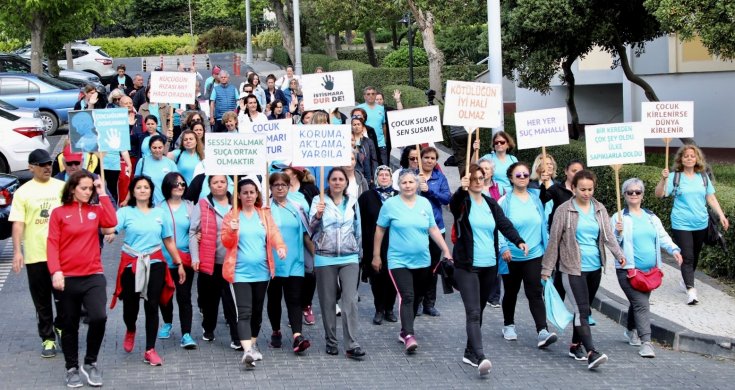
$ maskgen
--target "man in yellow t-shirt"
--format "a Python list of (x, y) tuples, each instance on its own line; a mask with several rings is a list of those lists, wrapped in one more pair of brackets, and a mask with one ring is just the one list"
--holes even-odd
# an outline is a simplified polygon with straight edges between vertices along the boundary
[[(52, 166), (52, 159), (46, 150), (37, 149), (29, 154), (29, 169), (33, 174), (33, 179), (21, 186), (14, 194), (9, 220), (13, 222), (12, 233), (13, 251), (13, 270), (18, 274), (25, 263), (27, 271), (30, 292), (37, 314), (39, 335), (42, 339), (42, 357), (48, 358), (56, 356), (56, 350), (52, 301), (59, 301), (53, 297), (60, 293), (52, 287), (51, 277), (47, 265), (47, 255), (46, 251), (49, 219), (52, 210), (61, 205), (61, 195), (65, 182), (51, 178)], [(58, 305), (56, 323), (60, 322)]]

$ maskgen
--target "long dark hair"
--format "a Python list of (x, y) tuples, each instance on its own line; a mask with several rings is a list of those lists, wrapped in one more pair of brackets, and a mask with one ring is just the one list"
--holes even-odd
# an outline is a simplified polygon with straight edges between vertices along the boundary
[(180, 181), (184, 183), (184, 190), (186, 191), (188, 188), (186, 181), (180, 173), (176, 172), (170, 172), (165, 175), (162, 181), (161, 191), (164, 197), (167, 201), (171, 199), (172, 190), (177, 186)]
[(251, 185), (255, 188), (257, 195), (256, 202), (255, 200), (254, 206), (258, 208), (262, 207), (263, 203), (263, 197), (260, 191), (259, 187), (255, 182), (255, 181), (249, 178), (241, 179), (237, 184), (237, 195), (239, 199), (241, 189), (246, 185)]
[[(74, 199), (74, 195), (73, 192), (83, 178), (89, 178), (94, 182), (95, 178), (91, 173), (85, 170), (80, 170), (75, 172), (70, 176), (63, 189), (62, 193), (61, 202), (65, 205), (73, 203)], [(95, 193), (95, 191), (93, 187), (93, 197)]]
[(153, 201), (153, 194), (155, 186), (151, 179), (147, 176), (140, 175), (134, 177), (130, 182), (128, 190), (129, 190), (130, 197), (131, 201), (127, 205), (134, 208), (136, 207), (137, 200), (135, 196), (134, 190), (138, 182), (142, 181), (146, 181), (150, 188), (150, 196), (148, 202), (148, 207), (151, 208), (154, 206)]
[[(344, 168), (340, 167), (333, 167), (329, 172), (326, 180), (328, 184), (330, 178), (337, 172), (341, 172), (344, 176), (346, 181), (345, 189), (343, 191), (343, 196), (346, 197), (348, 196), (346, 192), (347, 188), (349, 185), (349, 179), (347, 174)], [(331, 198), (333, 198), (331, 192), (331, 188), (327, 187), (326, 191), (324, 192)]]

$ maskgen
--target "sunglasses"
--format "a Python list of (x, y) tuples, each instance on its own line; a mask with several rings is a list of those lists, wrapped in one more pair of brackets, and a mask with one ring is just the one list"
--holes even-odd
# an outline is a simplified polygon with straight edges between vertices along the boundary
[(73, 166), (77, 166), (81, 164), (81, 162), (79, 161), (68, 161), (67, 160), (66, 165)]
[(416, 161), (419, 159), (416, 157), (411, 157), (410, 156), (409, 161)]
[(526, 172), (520, 172), (518, 173), (514, 174), (515, 178), (521, 179), (525, 179), (530, 177), (530, 174)]
[(643, 192), (638, 190), (633, 190), (635, 191), (625, 191), (626, 195), (631, 196), (635, 195), (638, 196), (642, 195)]
[(508, 142), (502, 140), (498, 140), (494, 142), (494, 145), (504, 145)]
[(187, 185), (186, 182), (178, 182), (176, 183), (175, 184), (175, 185), (182, 188), (186, 188)]
[(360, 115), (354, 115), (350, 118), (353, 119), (362, 119), (362, 116)]
[(52, 162), (50, 161), (48, 162), (32, 164), (30, 164), (39, 167), (48, 167), (52, 166)]

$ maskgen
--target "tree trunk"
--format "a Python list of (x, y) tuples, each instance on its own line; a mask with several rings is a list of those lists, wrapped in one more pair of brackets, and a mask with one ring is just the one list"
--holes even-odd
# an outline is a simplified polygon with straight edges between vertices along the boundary
[(283, 40), (283, 47), (287, 50), (291, 63), (295, 63), (295, 44), (293, 28), (293, 13), (291, 1), (286, 1), (286, 9), (284, 13), (284, 3), (280, 0), (271, 0), (271, 4), (276, 17), (278, 27), (281, 32)]
[(337, 53), (336, 42), (340, 38), (334, 34), (327, 34), (325, 38), (325, 53), (326, 55), (336, 59), (338, 58)]
[(345, 41), (347, 45), (351, 45), (354, 37), (353, 31), (350, 29), (349, 29), (345, 31)]
[(391, 29), (392, 45), (394, 50), (398, 50), (399, 40), (397, 32), (397, 26), (395, 22), (391, 22)]
[[(642, 78), (634, 73), (631, 68), (627, 54), (626, 47), (619, 41), (615, 43), (615, 49), (620, 59), (620, 63), (625, 75), (628, 80), (642, 88), (648, 100), (654, 102), (660, 101), (652, 87)], [(678, 138), (684, 145), (689, 144), (696, 145), (696, 144), (693, 138)]]
[(65, 47), (65, 55), (67, 63), (67, 69), (72, 70), (74, 69), (73, 61), (73, 57), (71, 47), (71, 43), (67, 43), (64, 47)]
[(42, 63), (44, 55), (43, 49), (45, 37), (45, 29), (46, 31), (45, 21), (39, 13), (33, 15), (33, 17), (30, 23), (31, 37), (31, 72), (37, 74), (43, 74), (43, 68)]
[(562, 67), (564, 75), (564, 82), (567, 87), (567, 94), (566, 103), (572, 119), (571, 128), (572, 126), (572, 139), (579, 139), (579, 117), (576, 106), (575, 99), (575, 78), (573, 73), (571, 67), (574, 62), (578, 57), (578, 54), (569, 55), (562, 63)]
[(442, 79), (442, 67), (444, 63), (444, 56), (442, 51), (437, 48), (434, 32), (434, 24), (435, 22), (433, 14), (429, 11), (423, 11), (417, 7), (414, 0), (406, 0), (418, 25), (422, 35), (424, 48), (427, 54), (429, 62), (429, 82), (430, 88), (436, 92), (437, 96), (441, 96), (443, 88)]
[(58, 76), (60, 71), (59, 60), (61, 59), (59, 51), (51, 51), (47, 54), (48, 60), (48, 72), (54, 76)]
[(374, 67), (378, 67), (377, 57), (376, 56), (372, 36), (373, 35), (372, 31), (368, 29), (364, 34), (365, 44), (370, 64)]

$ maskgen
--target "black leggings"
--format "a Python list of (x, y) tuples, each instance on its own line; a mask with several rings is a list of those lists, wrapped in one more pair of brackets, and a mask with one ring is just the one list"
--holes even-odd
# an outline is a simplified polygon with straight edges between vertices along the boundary
[(426, 267), (417, 269), (399, 268), (389, 270), (395, 288), (398, 294), (399, 304), (399, 314), (401, 321), (402, 330), (409, 335), (414, 335), (414, 321), (416, 312), (426, 289), (426, 282), (430, 277), (431, 271), (430, 267)]
[(673, 240), (681, 250), (683, 261), (680, 268), (682, 277), (687, 289), (694, 287), (695, 280), (694, 275), (697, 268), (700, 255), (705, 238), (708, 230), (688, 231), (672, 229)]
[(276, 277), (271, 280), (267, 292), (268, 299), (267, 310), (272, 329), (279, 332), (281, 328), (281, 316), (282, 312), (281, 301), (282, 297), (285, 299), (289, 323), (294, 334), (302, 332), (301, 310), (302, 311), (300, 296), (304, 279), (304, 277), (296, 276), (290, 276), (288, 277)]
[(78, 357), (79, 341), (79, 323), (82, 304), (87, 308), (88, 330), (86, 344), (86, 352), (83, 364), (95, 363), (104, 337), (107, 318), (106, 313), (106, 280), (103, 274), (94, 274), (94, 275), (75, 277), (65, 277), (65, 283), (64, 290), (60, 292), (60, 300), (59, 304), (65, 314), (61, 340), (67, 370), (79, 367)]
[(252, 338), (257, 338), (261, 327), (264, 302), (268, 286), (268, 281), (260, 282), (237, 282), (232, 284), (231, 287), (237, 310), (237, 329), (239, 340), (249, 340)]
[(497, 266), (474, 268), (467, 270), (460, 268), (456, 268), (454, 274), (455, 281), (460, 292), (462, 300), (464, 305), (466, 317), (467, 348), (473, 352), (480, 362), (485, 358), (482, 341), (481, 329), (483, 312), (491, 292), (493, 281), (497, 276)]
[(111, 170), (105, 169), (104, 172), (105, 178), (105, 182), (109, 191), (114, 202), (119, 202), (118, 197), (118, 183), (121, 171), (119, 170)]
[(300, 298), (301, 302), (301, 308), (305, 310), (308, 307), (312, 305), (313, 298), (316, 290), (316, 279), (315, 272), (305, 272)]
[(529, 307), (535, 323), (537, 332), (547, 328), (545, 307), (542, 297), (543, 293), (540, 275), (541, 275), (541, 256), (527, 261), (512, 261), (508, 263), (509, 270), (509, 274), (502, 275), (505, 288), (505, 293), (503, 297), (502, 304), (504, 319), (504, 325), (514, 325), (514, 317), (517, 299), (518, 294), (522, 283), (529, 303)]
[[(159, 323), (158, 310), (160, 298), (165, 282), (165, 274), (167, 266), (165, 262), (151, 263), (147, 292), (148, 296), (144, 303), (146, 338), (146, 343), (145, 350), (147, 351), (155, 347)], [(128, 332), (135, 332), (141, 297), (141, 293), (135, 291), (135, 275), (130, 266), (123, 271), (121, 278), (122, 290), (121, 296), (123, 303), (123, 318)]]
[(396, 300), (396, 290), (387, 271), (384, 266), (378, 273), (373, 273), (369, 278), (372, 292), (374, 299), (375, 312), (386, 313), (393, 312), (393, 308)]
[(582, 343), (588, 352), (595, 350), (588, 320), (591, 313), (589, 297), (590, 293), (590, 287), (588, 283), (590, 273), (598, 273), (598, 287), (600, 270), (589, 272), (584, 272), (579, 276), (561, 273), (561, 279), (574, 311), (574, 318), (572, 343), (577, 344)]
[[(187, 333), (191, 333), (192, 321), (192, 309), (191, 292), (193, 283), (194, 273), (193, 269), (185, 267), (186, 279), (183, 284), (179, 284), (178, 268), (169, 268), (170, 275), (174, 281), (176, 290), (176, 299), (179, 309), (179, 317), (182, 336)], [(160, 306), (160, 310), (164, 323), (168, 324), (172, 324), (173, 320), (173, 299), (168, 304)]]
[(212, 276), (200, 271), (197, 280), (198, 301), (202, 312), (202, 328), (205, 333), (213, 333), (217, 325), (220, 300), (221, 298), (225, 319), (229, 327), (230, 336), (232, 341), (237, 343), (239, 340), (237, 329), (237, 315), (232, 292), (229, 283), (222, 277), (222, 264), (215, 264)]
[[(434, 307), (436, 302), (436, 298), (438, 275), (430, 271), (426, 276), (427, 278), (425, 282), (425, 292), (423, 295), (423, 308), (425, 309)], [(430, 265), (430, 269), (433, 270), (441, 259), (442, 252), (436, 243), (430, 237), (429, 242), (429, 250), (431, 262)]]

